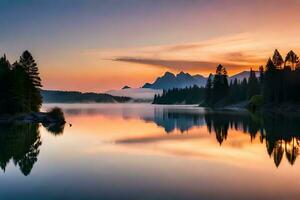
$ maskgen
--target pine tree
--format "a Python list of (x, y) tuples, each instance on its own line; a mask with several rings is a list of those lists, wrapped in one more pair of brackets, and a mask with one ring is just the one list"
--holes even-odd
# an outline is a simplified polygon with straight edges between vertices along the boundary
[(259, 69), (259, 82), (262, 84), (264, 80), (264, 70), (263, 66), (260, 66)]
[(264, 89), (263, 94), (267, 101), (273, 102), (276, 101), (277, 97), (277, 84), (278, 86), (277, 79), (277, 72), (276, 67), (271, 59), (269, 59), (266, 65), (265, 79), (264, 82)]
[(212, 86), (213, 88), (212, 79), (212, 74), (210, 74), (207, 80), (207, 81), (205, 89), (205, 102), (209, 104), (211, 100), (212, 96)]
[(251, 68), (250, 73), (250, 75), (248, 80), (248, 84), (247, 97), (249, 99), (253, 96), (259, 94), (259, 86), (257, 78), (255, 73)]
[(12, 82), (10, 76), (11, 78), (11, 66), (5, 55), (4, 56), (0, 58), (0, 113), (11, 113), (11, 109), (13, 105), (9, 104), (11, 103)]
[(299, 59), (297, 55), (291, 50), (287, 55), (285, 59), (285, 66), (287, 62), (288, 63), (292, 64), (291, 65), (291, 68), (294, 69), (295, 69), (296, 64), (299, 62)]
[(214, 77), (213, 84), (213, 103), (216, 103), (221, 100), (225, 98), (227, 98), (228, 94), (229, 88), (227, 77), (227, 72), (225, 68), (220, 64), (219, 64), (216, 69), (216, 73)]
[(282, 57), (278, 50), (276, 49), (274, 52), (272, 59), (273, 62), (276, 67), (280, 69), (282, 66), (284, 62)]
[(30, 80), (28, 75), (25, 71), (23, 67), (23, 66), (16, 62), (13, 65), (12, 72), (11, 70), (12, 76), (12, 90), (13, 88), (12, 96), (11, 96), (14, 107), (14, 113), (25, 112), (29, 112), (30, 110), (30, 106), (26, 97), (27, 88), (25, 87), (28, 85), (30, 85)]
[(39, 76), (39, 71), (37, 65), (30, 52), (26, 50), (27, 51), (24, 51), (20, 58), (20, 59), (19, 63), (22, 65), (30, 80), (29, 86), (28, 84), (27, 86), (28, 90), (26, 96), (28, 99), (31, 111), (37, 111), (40, 109), (42, 102), (42, 97), (40, 91), (42, 86), (41, 82), (41, 78)]

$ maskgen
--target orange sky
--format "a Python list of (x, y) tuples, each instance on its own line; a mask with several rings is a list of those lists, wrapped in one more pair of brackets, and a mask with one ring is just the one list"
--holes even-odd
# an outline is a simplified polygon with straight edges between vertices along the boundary
[(206, 76), (215, 70), (216, 65), (220, 63), (226, 67), (230, 75), (265, 63), (276, 47), (284, 56), (291, 48), (300, 55), (300, 29), (298, 25), (300, 17), (300, 2), (295, 0), (255, 0), (251, 1), (235, 0), (228, 1), (214, 0), (209, 1), (201, 0), (148, 1), (140, 0), (121, 1), (116, 4), (111, 1), (76, 1), (65, 0), (61, 2), (46, 1), (43, 3), (36, 1), (21, 2), (17, 3), (5, 2), (0, 9), (0, 24), (2, 28), (0, 35), (0, 54), (6, 53), (9, 59), (14, 62), (25, 49), (31, 51), (39, 65), (44, 87), (46, 89), (72, 90), (101, 92), (113, 89), (118, 89), (126, 85), (133, 87), (140, 87), (146, 82), (152, 82), (166, 71), (177, 72), (184, 71), (193, 74), (199, 73)]
[[(59, 61), (45, 63), (50, 66), (42, 71), (43, 78), (45, 86), (50, 89), (63, 88), (84, 91), (105, 91), (111, 89), (118, 89), (125, 85), (133, 87), (140, 87), (146, 82), (153, 82), (156, 77), (160, 76), (166, 71), (177, 73), (183, 70), (192, 74), (201, 74), (207, 76), (214, 71), (218, 63), (225, 65), (230, 75), (252, 68), (257, 69), (259, 65), (264, 65), (275, 49), (278, 48), (283, 56), (291, 49), (300, 52), (298, 45), (300, 41), (296, 36), (292, 38), (288, 36), (266, 33), (242, 33), (229, 36), (215, 38), (198, 42), (167, 45), (150, 46), (133, 48), (99, 49), (88, 50), (80, 52), (76, 52)], [(69, 75), (66, 76), (56, 77), (58, 71)], [(68, 66), (72, 66), (72, 74), (68, 74), (70, 69)], [(52, 69), (54, 65), (56, 69)], [(74, 61), (72, 57), (76, 58)]]

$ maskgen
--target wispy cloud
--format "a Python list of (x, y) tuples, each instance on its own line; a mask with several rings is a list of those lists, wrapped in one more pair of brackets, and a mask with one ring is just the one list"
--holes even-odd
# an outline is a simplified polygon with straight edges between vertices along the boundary
[[(158, 67), (165, 67), (172, 70), (187, 70), (191, 72), (198, 72), (200, 71), (204, 73), (208, 73), (212, 72), (219, 63), (214, 62), (196, 61), (175, 60), (164, 60), (154, 59), (136, 58), (124, 57), (120, 57), (113, 60), (118, 61), (133, 63), (146, 64)], [(227, 63), (221, 63), (224, 65), (231, 68), (232, 69), (238, 69), (241, 67), (246, 67), (246, 65), (239, 65)]]
[[(214, 71), (214, 68), (219, 64), (226, 66), (229, 73), (235, 73), (240, 70), (244, 70), (264, 64), (269, 56), (271, 56), (275, 48), (284, 46), (284, 44), (290, 44), (289, 38), (277, 40), (271, 35), (265, 37), (260, 34), (250, 33), (243, 33), (233, 35), (218, 37), (198, 42), (181, 44), (151, 46), (132, 48), (104, 50), (91, 52), (102, 58), (120, 62), (125, 62), (142, 64), (146, 64), (155, 67), (165, 68), (178, 71), (181, 70), (199, 73), (208, 74)], [(294, 44), (289, 48), (297, 48), (296, 44), (300, 44), (300, 41), (294, 39)], [(283, 49), (284, 53), (289, 49)]]

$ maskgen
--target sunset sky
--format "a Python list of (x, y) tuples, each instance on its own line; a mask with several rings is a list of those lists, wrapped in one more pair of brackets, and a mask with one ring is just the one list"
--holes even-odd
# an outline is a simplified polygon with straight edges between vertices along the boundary
[(206, 0), (56, 0), (0, 0), (0, 53), (5, 54), (13, 63), (26, 48), (32, 53), (39, 65), (44, 87), (46, 89), (73, 90), (102, 92), (111, 89), (118, 89), (125, 85), (133, 87), (140, 87), (146, 82), (151, 82), (166, 71), (177, 72), (184, 71), (193, 74), (199, 73), (206, 76), (213, 71), (218, 63), (225, 65), (230, 75), (265, 63), (276, 47), (284, 56), (291, 48), (300, 54), (300, 1), (294, 0)]

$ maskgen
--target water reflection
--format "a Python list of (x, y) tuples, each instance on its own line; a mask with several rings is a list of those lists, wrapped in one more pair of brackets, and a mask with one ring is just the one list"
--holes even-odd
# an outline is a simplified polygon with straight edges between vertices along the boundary
[(270, 157), (273, 157), (274, 162), (277, 167), (279, 166), (284, 155), (284, 153), (289, 163), (293, 165), (299, 153), (300, 131), (300, 119), (296, 117), (290, 117), (277, 114), (267, 115), (254, 115), (247, 112), (228, 112), (224, 111), (214, 112), (210, 111), (185, 113), (177, 109), (157, 109), (153, 118), (144, 118), (145, 121), (153, 121), (159, 126), (164, 127), (166, 133), (170, 133), (177, 129), (182, 132), (187, 132), (194, 127), (206, 125), (209, 133), (214, 133), (217, 141), (221, 145), (227, 138), (229, 130), (234, 130), (248, 134), (251, 142), (254, 138), (259, 137), (261, 144), (266, 144), (266, 150)]
[(155, 122), (158, 126), (160, 126), (164, 128), (166, 133), (170, 133), (174, 131), (176, 129), (180, 130), (182, 133), (187, 131), (196, 126), (200, 126), (205, 125), (204, 117), (203, 114), (200, 114), (196, 112), (192, 112), (191, 110), (184, 110), (168, 108), (161, 109), (157, 108), (155, 109), (154, 110), (154, 117), (144, 117), (143, 119), (147, 122), (151, 121)]
[(251, 114), (225, 113), (205, 113), (205, 119), (208, 130), (211, 134), (212, 132), (216, 135), (216, 139), (221, 145), (223, 141), (227, 139), (228, 131), (230, 129), (234, 129), (238, 131), (241, 131), (249, 135), (251, 141), (257, 137), (259, 137), (262, 144), (265, 143), (267, 152), (273, 159), (276, 166), (278, 167), (280, 164), (284, 154), (291, 165), (294, 164), (296, 159), (299, 154), (299, 143), (300, 139), (299, 135), (300, 131), (300, 122), (299, 118), (292, 118), (281, 115), (267, 115), (259, 116)]
[(62, 135), (64, 131), (65, 125), (65, 123), (43, 123), (42, 125), (45, 127), (47, 131), (56, 136), (58, 135)]
[[(37, 162), (40, 151), (40, 148), (42, 144), (39, 128), (40, 128), (40, 124), (0, 124), (0, 165), (1, 169), (5, 172), (7, 166), (11, 160), (15, 166), (18, 166), (23, 175), (28, 176), (32, 170), (33, 166)], [(62, 134), (64, 125), (52, 124), (43, 124), (47, 130), (51, 133), (55, 135)]]
[[(266, 146), (266, 153), (273, 159), (276, 166), (278, 167), (285, 156), (291, 165), (295, 164), (296, 159), (299, 154), (300, 132), (300, 119), (296, 117), (291, 117), (280, 115), (254, 115), (247, 112), (228, 112), (222, 111), (214, 112), (195, 107), (177, 106), (165, 106), (137, 105), (124, 106), (120, 105), (108, 106), (109, 110), (106, 106), (95, 107), (93, 106), (81, 107), (81, 105), (65, 108), (65, 112), (71, 116), (85, 115), (90, 116), (103, 115), (106, 117), (121, 117), (126, 120), (131, 119), (140, 119), (148, 123), (154, 123), (158, 126), (164, 128), (165, 133), (170, 134), (176, 131), (183, 133), (188, 134), (190, 130), (196, 127), (207, 126), (207, 132), (215, 135), (215, 140), (222, 146), (223, 141), (230, 140), (227, 133), (234, 130), (240, 134), (244, 134), (249, 135), (249, 143), (258, 138), (260, 143)], [(144, 138), (139, 136), (138, 138), (121, 139), (116, 142), (131, 144), (143, 141), (153, 142), (159, 140), (156, 135), (154, 138), (148, 137)], [(53, 129), (49, 127), (48, 130), (50, 131)]]

